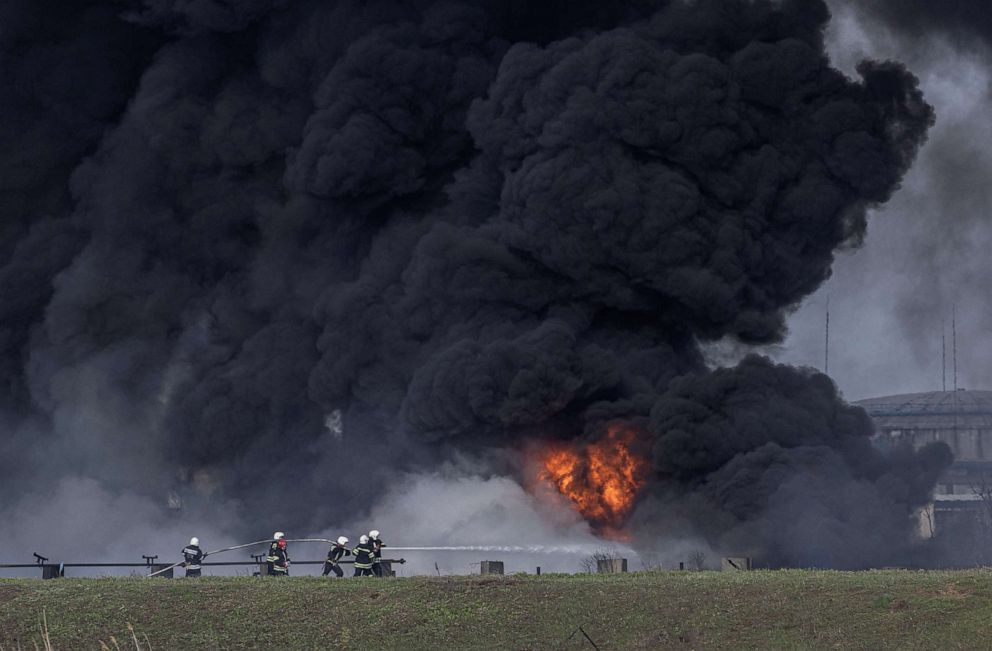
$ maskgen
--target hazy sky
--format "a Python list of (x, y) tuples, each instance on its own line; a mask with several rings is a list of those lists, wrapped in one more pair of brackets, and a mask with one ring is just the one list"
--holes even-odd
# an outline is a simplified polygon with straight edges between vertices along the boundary
[(835, 0), (831, 5), (834, 16), (828, 31), (829, 53), (835, 65), (850, 74), (862, 58), (902, 60), (919, 77), (928, 101), (936, 108), (937, 122), (902, 187), (889, 203), (873, 212), (863, 247), (837, 256), (833, 277), (791, 316), (789, 337), (772, 355), (785, 362), (822, 368), (824, 359), (824, 315), (828, 295), (830, 303), (830, 374), (849, 400), (906, 392), (941, 389), (941, 319), (946, 319), (947, 347), (947, 388), (952, 388), (951, 309), (957, 304), (958, 387), (992, 389), (992, 349), (987, 334), (992, 324), (988, 279), (992, 274), (989, 256), (992, 234), (987, 218), (992, 200), (989, 179), (992, 163), (987, 144), (992, 133), (987, 50), (952, 30), (931, 32), (924, 36), (905, 36), (860, 13), (855, 5)]

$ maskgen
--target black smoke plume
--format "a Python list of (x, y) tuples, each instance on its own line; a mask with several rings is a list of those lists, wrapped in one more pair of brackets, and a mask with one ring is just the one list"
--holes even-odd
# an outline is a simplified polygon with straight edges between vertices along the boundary
[(643, 527), (660, 534), (689, 524), (719, 548), (745, 550), (765, 562), (790, 566), (869, 567), (893, 562), (923, 564), (929, 560), (911, 545), (911, 531), (916, 510), (928, 501), (939, 473), (952, 461), (949, 449), (942, 444), (923, 448), (919, 453), (899, 447), (885, 456), (869, 441), (874, 428), (865, 412), (840, 400), (833, 382), (821, 373), (778, 365), (752, 355), (735, 367), (675, 380), (652, 408), (649, 425), (656, 482), (653, 501), (639, 517)]
[[(988, 6), (979, 0), (949, 0), (939, 3), (926, 2), (926, 0), (878, 0), (868, 3), (857, 3), (857, 9), (882, 21), (886, 26), (912, 38), (923, 39), (941, 34), (956, 45), (967, 49), (987, 48), (992, 40), (992, 16), (988, 11)], [(918, 45), (927, 48), (925, 44)]]
[(858, 565), (856, 546), (870, 521), (885, 522), (878, 536), (903, 538), (942, 458), (939, 451), (888, 459), (871, 450), (865, 414), (844, 405), (827, 378), (750, 359), (735, 369), (710, 372), (702, 362), (700, 343), (729, 337), (748, 345), (779, 340), (787, 311), (828, 278), (835, 251), (864, 237), (867, 209), (891, 197), (935, 118), (910, 73), (897, 63), (864, 62), (855, 81), (828, 66), (821, 35), (829, 16), (822, 0), (567, 2), (324, 2), (148, 0), (64, 5), (57, 13), (27, 2), (7, 3), (0, 40), (0, 74), (14, 92), (3, 97), (0, 189), (5, 430), (2, 480), (12, 494), (31, 492), (64, 474), (98, 477), (113, 490), (181, 494), (190, 510), (234, 509), (246, 519), (266, 512), (284, 529), (319, 528), (367, 508), (396, 471), (431, 468), (454, 452), (489, 453), (535, 439), (594, 437), (610, 419), (641, 423), (654, 468), (635, 524), (653, 532), (675, 494), (688, 495), (687, 523), (712, 541), (728, 535), (775, 563), (802, 562), (800, 536), (771, 541), (763, 524), (799, 508), (813, 508), (818, 526), (834, 528), (838, 553), (823, 563)]

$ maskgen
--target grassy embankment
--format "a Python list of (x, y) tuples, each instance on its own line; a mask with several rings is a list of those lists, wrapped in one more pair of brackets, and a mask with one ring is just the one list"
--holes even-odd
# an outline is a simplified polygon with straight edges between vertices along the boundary
[(593, 649), (577, 630), (580, 625), (600, 649), (787, 649), (816, 648), (871, 649), (992, 649), (992, 571), (944, 572), (879, 571), (856, 573), (791, 570), (742, 573), (664, 572), (606, 576), (580, 575), (375, 579), (357, 580), (216, 578), (166, 580), (122, 579), (0, 580), (0, 647), (7, 649), (42, 647), (40, 621), (44, 612), (54, 649), (98, 649), (114, 635), (123, 648), (134, 648), (127, 625), (132, 623), (143, 649), (501, 649)]

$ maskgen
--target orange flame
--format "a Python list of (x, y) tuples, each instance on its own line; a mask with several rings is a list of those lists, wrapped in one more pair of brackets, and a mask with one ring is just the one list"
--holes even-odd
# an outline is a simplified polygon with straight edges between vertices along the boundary
[(555, 486), (560, 493), (571, 500), (576, 510), (602, 532), (616, 536), (633, 506), (638, 491), (643, 484), (647, 466), (646, 461), (632, 453), (630, 446), (636, 435), (634, 431), (611, 425), (605, 438), (578, 449), (566, 444), (554, 444), (541, 452), (539, 477)]

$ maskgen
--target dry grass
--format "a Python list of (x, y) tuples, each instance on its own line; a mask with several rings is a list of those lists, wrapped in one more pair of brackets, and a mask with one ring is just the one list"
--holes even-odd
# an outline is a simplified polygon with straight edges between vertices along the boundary
[[(147, 635), (143, 635), (146, 644), (142, 646), (138, 639), (132, 624), (128, 621), (127, 628), (130, 635), (130, 641), (133, 645), (133, 651), (151, 651), (151, 644), (148, 639)], [(128, 651), (132, 651), (132, 647), (128, 646), (122, 648), (114, 636), (109, 636), (110, 645), (101, 640), (99, 642), (101, 651)]]
[[(143, 635), (145, 643), (143, 647), (132, 625), (127, 622), (127, 627), (133, 646), (121, 646), (115, 636), (111, 635), (108, 643), (98, 639), (101, 651), (151, 651), (152, 648), (147, 636)], [(57, 651), (57, 647), (53, 644), (48, 625), (47, 611), (43, 610), (39, 625), (38, 638), (30, 638), (32, 648), (36, 651)], [(21, 643), (18, 639), (13, 647), (9, 647), (10, 651), (25, 651)], [(8, 647), (0, 643), (0, 651), (8, 651)]]
[(790, 570), (731, 573), (709, 572), (651, 572), (622, 575), (559, 575), (490, 577), (423, 577), (358, 581), (301, 577), (285, 580), (227, 577), (164, 581), (125, 579), (0, 580), (0, 650), (83, 649), (119, 650), (176, 649), (452, 649), (538, 650), (591, 648), (586, 636), (602, 649), (986, 649), (987, 623), (992, 617), (992, 571), (924, 572), (900, 571), (844, 572)]

